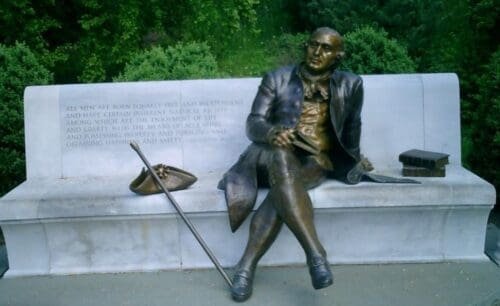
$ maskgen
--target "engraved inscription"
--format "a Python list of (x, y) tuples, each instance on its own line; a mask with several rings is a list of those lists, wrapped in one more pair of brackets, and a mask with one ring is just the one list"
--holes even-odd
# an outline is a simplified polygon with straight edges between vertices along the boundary
[(61, 111), (63, 131), (62, 139), (66, 149), (93, 146), (105, 146), (126, 144), (133, 139), (145, 144), (175, 144), (184, 141), (211, 142), (224, 140), (230, 137), (227, 124), (223, 124), (244, 102), (237, 100), (212, 100), (210, 101), (195, 101), (152, 103), (102, 104), (66, 105)]

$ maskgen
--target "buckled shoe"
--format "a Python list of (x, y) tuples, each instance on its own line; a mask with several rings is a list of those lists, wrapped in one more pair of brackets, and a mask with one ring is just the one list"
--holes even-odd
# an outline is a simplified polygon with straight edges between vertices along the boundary
[(232, 299), (238, 302), (242, 302), (246, 300), (250, 297), (252, 293), (253, 283), (253, 276), (251, 272), (244, 270), (239, 270), (235, 272), (232, 280), (233, 284), (231, 291)]
[(329, 266), (328, 261), (323, 257), (317, 256), (312, 258), (308, 262), (309, 270), (311, 277), (312, 284), (315, 289), (320, 289), (325, 288), (333, 284), (333, 276)]

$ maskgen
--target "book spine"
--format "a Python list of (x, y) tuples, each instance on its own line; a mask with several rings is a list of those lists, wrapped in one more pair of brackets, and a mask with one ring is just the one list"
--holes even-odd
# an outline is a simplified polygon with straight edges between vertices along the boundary
[(418, 177), (445, 177), (445, 167), (441, 168), (431, 169), (419, 167), (403, 167), (402, 174), (403, 176)]
[(444, 167), (448, 162), (448, 158), (446, 158), (439, 160), (428, 160), (416, 157), (402, 156), (400, 158), (400, 162), (402, 162), (404, 166), (405, 165), (416, 167), (420, 167), (430, 169), (436, 169)]

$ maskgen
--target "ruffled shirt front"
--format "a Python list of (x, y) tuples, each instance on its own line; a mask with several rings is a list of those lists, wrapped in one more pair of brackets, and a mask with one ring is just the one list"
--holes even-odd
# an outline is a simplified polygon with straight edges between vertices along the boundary
[(299, 132), (308, 137), (316, 146), (321, 151), (323, 156), (318, 156), (320, 164), (326, 168), (331, 170), (332, 166), (326, 153), (331, 150), (331, 127), (329, 109), (330, 92), (329, 87), (331, 73), (329, 71), (328, 75), (317, 77), (313, 77), (306, 72), (302, 67), (299, 71), (299, 75), (302, 81), (304, 92), (304, 98), (301, 115), (296, 128)]

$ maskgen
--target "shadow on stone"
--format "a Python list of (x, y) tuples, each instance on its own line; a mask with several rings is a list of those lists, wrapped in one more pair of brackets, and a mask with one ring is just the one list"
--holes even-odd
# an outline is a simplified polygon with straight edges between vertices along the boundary
[(4, 273), (8, 270), (8, 263), (7, 252), (4, 237), (2, 231), (0, 227), (0, 278), (3, 277)]
[(486, 236), (485, 248), (485, 252), (490, 258), (494, 262), (500, 266), (500, 207), (496, 205), (491, 212), (489, 216), (487, 227)]
[(500, 205), (495, 205), (495, 206), (491, 212), (489, 216), (488, 223), (492, 223), (498, 226), (500, 226)]

